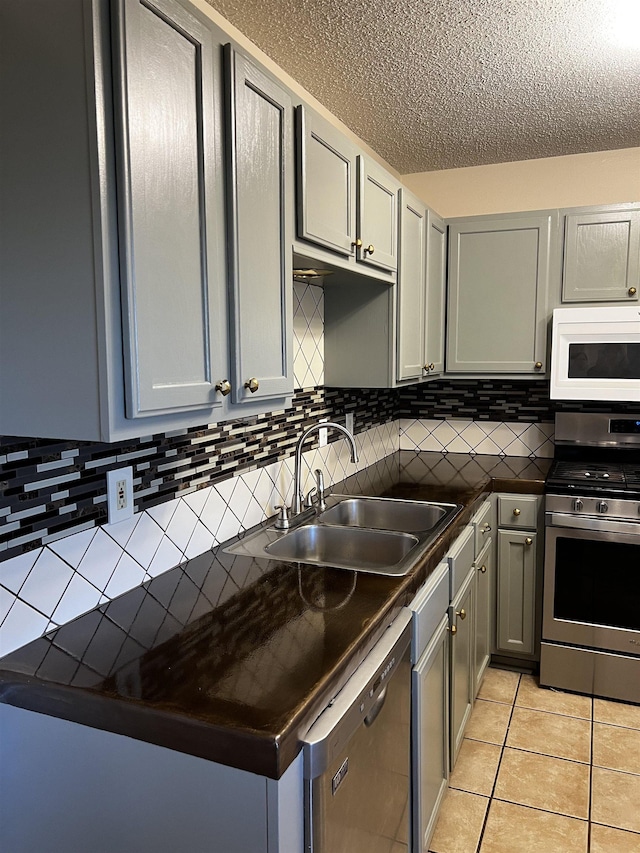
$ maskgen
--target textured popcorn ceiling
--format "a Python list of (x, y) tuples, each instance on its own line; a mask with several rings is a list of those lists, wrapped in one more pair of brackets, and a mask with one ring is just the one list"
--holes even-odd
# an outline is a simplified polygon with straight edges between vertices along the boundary
[[(402, 174), (585, 152), (640, 146), (640, 0), (352, 0), (207, 0), (212, 5)], [(619, 20), (625, 9), (636, 9), (636, 47), (622, 45), (614, 32), (618, 26), (629, 37), (634, 25)]]

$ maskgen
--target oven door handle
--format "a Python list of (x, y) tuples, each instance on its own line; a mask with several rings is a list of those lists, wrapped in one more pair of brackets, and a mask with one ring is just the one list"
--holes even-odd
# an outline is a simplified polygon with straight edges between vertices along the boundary
[(546, 527), (558, 527), (590, 530), (604, 532), (634, 534), (640, 537), (640, 523), (596, 518), (592, 516), (587, 517), (553, 512), (546, 514)]

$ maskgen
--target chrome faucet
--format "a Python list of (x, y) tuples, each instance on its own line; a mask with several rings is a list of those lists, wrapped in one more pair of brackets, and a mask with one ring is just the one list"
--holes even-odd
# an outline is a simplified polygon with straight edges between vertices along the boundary
[(356, 463), (358, 460), (358, 456), (354, 436), (347, 428), (337, 423), (328, 421), (323, 421), (312, 425), (305, 430), (300, 437), (296, 445), (295, 454), (294, 481), (294, 491), (291, 508), (291, 515), (298, 515), (302, 510), (303, 502), (304, 498), (302, 494), (301, 479), (301, 461), (303, 444), (307, 437), (314, 432), (324, 428), (333, 428), (343, 433), (350, 444), (351, 448), (351, 462)]

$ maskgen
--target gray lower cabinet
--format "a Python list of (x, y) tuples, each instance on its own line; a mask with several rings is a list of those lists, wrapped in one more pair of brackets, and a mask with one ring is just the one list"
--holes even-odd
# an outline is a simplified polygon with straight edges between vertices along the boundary
[(450, 766), (454, 767), (464, 736), (464, 732), (473, 707), (475, 695), (475, 627), (474, 623), (475, 599), (475, 570), (472, 566), (469, 572), (449, 608), (449, 621), (451, 637), (450, 706)]
[(557, 211), (511, 214), (492, 217), (484, 216), (449, 220), (449, 284), (447, 330), (447, 372), (544, 374), (547, 363), (546, 352), (549, 292), (552, 275), (552, 261), (559, 249)]
[(540, 524), (542, 499), (535, 496), (498, 495), (497, 579), (496, 604), (497, 609), (495, 650), (496, 654), (525, 659), (539, 659), (539, 631), (541, 588), (541, 553), (538, 543), (542, 535)]
[(3, 759), (0, 763), (0, 786), (3, 798), (2, 849), (14, 853), (67, 853), (84, 850), (93, 853), (172, 853), (183, 851), (202, 853), (290, 853), (304, 849), (303, 757), (301, 752), (278, 781), (141, 741), (0, 703), (0, 727), (3, 733)]
[(413, 853), (424, 853), (428, 851), (442, 801), (447, 789), (449, 774), (449, 649), (450, 635), (448, 618), (444, 616), (433, 634), (427, 647), (413, 670), (412, 697), (417, 747), (414, 751), (413, 784), (417, 794), (414, 800)]
[(411, 848), (414, 853), (427, 853), (440, 807), (447, 789), (449, 774), (449, 708), (450, 634), (447, 610), (450, 598), (449, 567), (448, 561), (438, 565), (418, 592), (410, 606), (413, 613), (412, 654), (412, 844)]
[(464, 735), (464, 731), (472, 710), (475, 694), (475, 571), (474, 566), (475, 546), (475, 529), (473, 525), (467, 525), (458, 537), (447, 555), (450, 583), (449, 629), (451, 634), (450, 677), (450, 767), (454, 766)]
[(293, 163), (292, 122), (292, 104), (288, 93), (241, 54), (226, 47), (227, 81), (228, 170), (229, 174), (228, 214), (231, 334), (232, 396), (234, 403), (243, 404), (281, 399), (293, 393), (292, 316)]
[(560, 211), (564, 218), (564, 256), (562, 298), (563, 302), (619, 301), (637, 303), (640, 298), (640, 205), (626, 205), (621, 207), (589, 208), (576, 211)]
[(490, 662), (492, 643), (494, 588), (495, 575), (494, 570), (494, 552), (493, 539), (490, 538), (474, 562), (476, 587), (475, 592), (475, 636), (474, 659), (474, 695), (478, 694), (486, 669)]

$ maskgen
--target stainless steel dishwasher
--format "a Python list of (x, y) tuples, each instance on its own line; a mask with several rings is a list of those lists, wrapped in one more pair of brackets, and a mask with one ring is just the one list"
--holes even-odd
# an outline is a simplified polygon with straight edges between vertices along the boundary
[(366, 657), (358, 669), (314, 723), (304, 739), (305, 807), (305, 848), (308, 853), (387, 853), (410, 849), (410, 744), (411, 676), (410, 650), (411, 634), (411, 611), (404, 608)]

